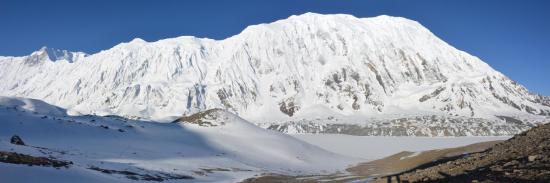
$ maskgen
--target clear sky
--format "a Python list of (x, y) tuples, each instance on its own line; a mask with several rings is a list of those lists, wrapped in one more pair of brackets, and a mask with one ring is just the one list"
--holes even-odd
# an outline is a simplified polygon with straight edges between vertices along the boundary
[(222, 39), (237, 34), (248, 25), (270, 22), (306, 12), (351, 14), (358, 17), (369, 17), (383, 14), (404, 17), (418, 21), (438, 36), (457, 48), (477, 56), (512, 79), (517, 81), (532, 91), (550, 96), (550, 1), (520, 0), (513, 1), (501, 0), (463, 0), (459, 1), (441, 0), (347, 0), (343, 1), (311, 0), (258, 0), (254, 1), (222, 0), (196, 0), (92, 0), (0, 0), (0, 55), (9, 56), (27, 55), (43, 46), (62, 49), (92, 53), (109, 48), (121, 42), (127, 42), (137, 37), (150, 41), (185, 35)]

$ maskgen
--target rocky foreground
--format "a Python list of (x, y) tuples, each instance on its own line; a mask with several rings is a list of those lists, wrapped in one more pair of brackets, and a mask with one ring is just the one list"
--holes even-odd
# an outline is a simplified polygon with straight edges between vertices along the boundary
[(457, 159), (414, 170), (409, 172), (381, 178), (377, 179), (376, 182), (404, 182), (550, 182), (550, 124), (544, 124), (517, 135), (508, 140), (498, 144), (483, 152), (465, 155)]
[(344, 173), (329, 175), (305, 176), (267, 175), (248, 179), (242, 182), (250, 183), (263, 182), (297, 182), (301, 183), (326, 182), (342, 183), (347, 182), (452, 182), (484, 182), (488, 183), (497, 182), (550, 182), (550, 122), (519, 134), (508, 140), (484, 142), (461, 147), (426, 151), (417, 153), (411, 152), (403, 152), (378, 160), (357, 165), (347, 169), (348, 173)]

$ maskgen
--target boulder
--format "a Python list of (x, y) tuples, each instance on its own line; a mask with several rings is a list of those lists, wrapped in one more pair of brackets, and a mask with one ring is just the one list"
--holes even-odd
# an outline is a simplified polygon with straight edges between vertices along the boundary
[(10, 143), (17, 145), (25, 145), (25, 144), (21, 138), (17, 135), (13, 135), (11, 138)]

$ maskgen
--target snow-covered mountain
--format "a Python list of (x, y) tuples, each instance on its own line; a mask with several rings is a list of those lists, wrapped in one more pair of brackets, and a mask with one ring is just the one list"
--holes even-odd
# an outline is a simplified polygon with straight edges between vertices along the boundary
[[(511, 80), (476, 57), (450, 46), (417, 22), (399, 17), (381, 16), (369, 18), (358, 18), (348, 15), (326, 15), (307, 13), (271, 23), (250, 26), (239, 34), (223, 40), (214, 40), (187, 36), (150, 42), (139, 39), (117, 45), (113, 48), (89, 55), (65, 52), (61, 56), (42, 50), (24, 57), (0, 57), (0, 95), (36, 98), (67, 108), (73, 114), (115, 114), (130, 117), (173, 120), (175, 116), (187, 115), (213, 108), (222, 108), (236, 113), (242, 117), (272, 129), (282, 125), (297, 132), (311, 132), (308, 127), (322, 129), (313, 132), (325, 133), (323, 125), (342, 124), (355, 124), (363, 127), (387, 125), (391, 130), (387, 133), (364, 133), (394, 135), (393, 126), (401, 126), (407, 135), (435, 135), (444, 134), (457, 135), (510, 134), (529, 128), (535, 120), (545, 120), (550, 113), (550, 100), (546, 97), (533, 94), (519, 84)], [(473, 126), (479, 127), (484, 133), (467, 131)], [(438, 123), (430, 123), (431, 118), (438, 119)], [(494, 129), (492, 124), (503, 124)], [(341, 127), (335, 127), (334, 131), (341, 131)]]

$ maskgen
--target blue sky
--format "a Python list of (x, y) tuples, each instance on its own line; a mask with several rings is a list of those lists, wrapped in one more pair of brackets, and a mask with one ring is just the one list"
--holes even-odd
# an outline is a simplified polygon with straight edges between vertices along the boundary
[(418, 21), (438, 36), (452, 45), (479, 57), (501, 72), (522, 84), (532, 91), (550, 96), (550, 1), (519, 0), (515, 1), (498, 0), (464, 0), (460, 1), (422, 0), (415, 1), (407, 0), (358, 0), (336, 1), (292, 0), (222, 1), (205, 0), (195, 1), (159, 0), (131, 0), (123, 1), (97, 0), (93, 1), (85, 0), (39, 0), (35, 1), (23, 0), (0, 0), (0, 55), (20, 56), (28, 54), (43, 46), (92, 53), (109, 48), (121, 42), (125, 42), (137, 37), (150, 41), (184, 35), (221, 39), (237, 34), (248, 25), (270, 22), (293, 15), (307, 12), (352, 14), (358, 17), (369, 17), (383, 14), (404, 17)]

